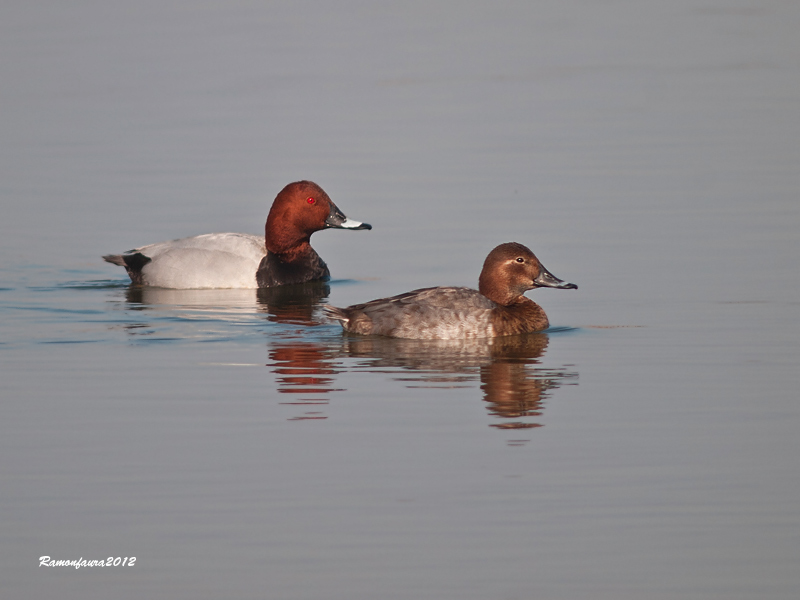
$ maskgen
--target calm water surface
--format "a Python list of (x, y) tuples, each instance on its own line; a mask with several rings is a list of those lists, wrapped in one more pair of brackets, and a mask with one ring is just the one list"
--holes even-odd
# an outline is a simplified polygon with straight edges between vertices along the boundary
[[(101, 7), (90, 2), (24, 4), (0, 8), (0, 194), (4, 214), (0, 224), (0, 517), (0, 585), (8, 598), (543, 599), (795, 599), (799, 588), (800, 525), (799, 285), (800, 165), (800, 10), (793, 2), (531, 3), (524, 2), (342, 3), (146, 2)], [(300, 177), (318, 181), (348, 216), (374, 224), (371, 232), (321, 231), (313, 240), (335, 277), (329, 282), (272, 291), (131, 289), (123, 272), (98, 257), (142, 244), (211, 231), (261, 231), (272, 198), (283, 185)], [(433, 284), (474, 285), (489, 249), (512, 239), (529, 245), (553, 274), (579, 285), (578, 291), (536, 290), (553, 326), (547, 333), (494, 341), (451, 343), (350, 337), (321, 317), (324, 303), (341, 306)], [(63, 560), (136, 556), (134, 567), (38, 567), (41, 555)]]

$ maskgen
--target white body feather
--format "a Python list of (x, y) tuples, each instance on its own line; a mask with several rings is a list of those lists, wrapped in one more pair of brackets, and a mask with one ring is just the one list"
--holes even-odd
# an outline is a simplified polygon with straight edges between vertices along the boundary
[(130, 253), (140, 253), (152, 259), (142, 269), (143, 284), (150, 286), (177, 289), (242, 288), (257, 288), (256, 273), (260, 263), (267, 253), (263, 236), (238, 233), (212, 233), (148, 245), (131, 251)]

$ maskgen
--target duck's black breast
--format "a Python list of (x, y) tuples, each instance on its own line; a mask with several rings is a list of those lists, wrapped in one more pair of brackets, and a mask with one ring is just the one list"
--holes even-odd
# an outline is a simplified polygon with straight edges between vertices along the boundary
[(309, 251), (290, 261), (282, 260), (281, 256), (268, 252), (261, 262), (256, 274), (257, 283), (260, 289), (282, 285), (301, 283), (317, 280), (330, 279), (330, 273), (326, 264), (313, 249), (309, 247)]

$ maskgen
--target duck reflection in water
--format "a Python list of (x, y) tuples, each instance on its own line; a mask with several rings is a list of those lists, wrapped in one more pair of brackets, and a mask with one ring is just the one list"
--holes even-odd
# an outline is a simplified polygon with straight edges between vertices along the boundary
[(257, 296), (260, 309), (267, 314), (267, 319), (271, 322), (309, 326), (316, 326), (322, 324), (314, 316), (314, 312), (319, 308), (323, 300), (330, 295), (330, 287), (327, 282), (319, 281), (312, 281), (307, 283), (258, 289)]
[[(328, 417), (319, 409), (329, 403), (328, 394), (339, 391), (347, 391), (335, 387), (335, 375), (339, 372), (335, 367), (335, 353), (323, 343), (311, 342), (302, 329), (294, 330), (284, 329), (269, 337), (269, 355), (270, 361), (267, 365), (276, 376), (277, 390), (279, 394), (288, 394), (291, 399), (280, 403), (307, 408), (300, 416), (294, 416), (289, 420), (320, 420)], [(266, 313), (268, 321), (287, 325), (315, 326), (323, 324), (314, 318), (314, 313), (330, 292), (330, 286), (324, 282), (310, 282), (302, 284), (258, 289), (258, 301), (262, 311)]]
[(266, 366), (275, 374), (278, 394), (288, 394), (289, 398), (280, 404), (293, 405), (306, 408), (302, 415), (293, 417), (289, 420), (323, 419), (328, 418), (319, 408), (329, 404), (328, 395), (333, 392), (343, 392), (347, 390), (335, 387), (335, 376), (339, 371), (335, 365), (335, 356), (325, 346), (288, 340), (282, 341), (275, 340), (270, 343), (269, 357), (270, 361)]
[[(465, 340), (422, 340), (389, 338), (377, 336), (328, 335), (309, 335), (309, 327), (319, 330), (329, 325), (320, 319), (321, 305), (329, 295), (330, 287), (325, 281), (254, 290), (178, 290), (130, 287), (126, 295), (131, 308), (143, 310), (163, 307), (169, 311), (184, 310), (193, 318), (200, 312), (208, 312), (215, 319), (237, 318), (252, 313), (254, 306), (270, 322), (281, 326), (268, 332), (269, 362), (266, 366), (275, 374), (278, 393), (288, 395), (285, 404), (307, 408), (295, 420), (327, 418), (319, 408), (329, 404), (330, 393), (347, 391), (336, 385), (336, 375), (345, 369), (373, 373), (392, 373), (395, 380), (415, 388), (473, 388), (478, 380), (490, 415), (499, 421), (489, 425), (501, 429), (525, 429), (542, 426), (536, 419), (542, 415), (544, 403), (556, 388), (577, 383), (577, 373), (566, 368), (554, 369), (541, 367), (541, 359), (549, 343), (548, 333)], [(348, 358), (359, 359), (353, 367), (343, 361)], [(152, 324), (138, 323), (136, 327), (153, 328)]]
[(128, 286), (125, 291), (125, 297), (130, 309), (147, 310), (160, 307), (182, 314), (181, 310), (194, 311), (205, 311), (223, 320), (226, 314), (251, 313), (254, 308), (267, 315), (267, 320), (271, 322), (309, 326), (320, 325), (319, 321), (314, 318), (314, 312), (330, 294), (330, 285), (324, 281), (314, 281), (305, 283), (258, 289), (209, 289), (187, 290), (138, 286)]
[(478, 375), (489, 414), (505, 421), (489, 425), (501, 429), (523, 429), (539, 427), (541, 423), (519, 420), (541, 416), (544, 402), (557, 387), (576, 383), (577, 373), (565, 369), (547, 369), (537, 366), (549, 343), (548, 334), (537, 334), (466, 340), (418, 340), (375, 337), (348, 336), (344, 338), (343, 354), (364, 359), (357, 369), (372, 372), (379, 372), (398, 368), (406, 372), (415, 372), (420, 374), (415, 378), (397, 377), (409, 387), (451, 388), (456, 387), (470, 388)]

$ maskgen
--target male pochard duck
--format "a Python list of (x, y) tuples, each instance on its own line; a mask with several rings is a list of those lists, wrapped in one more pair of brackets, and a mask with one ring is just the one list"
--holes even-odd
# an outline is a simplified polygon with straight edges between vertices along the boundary
[(265, 225), (265, 237), (240, 233), (212, 233), (148, 245), (117, 255), (102, 256), (106, 261), (125, 267), (134, 284), (177, 289), (225, 288), (263, 288), (329, 278), (330, 274), (328, 267), (310, 245), (310, 237), (314, 232), (328, 228), (361, 230), (371, 229), (371, 225), (348, 219), (337, 207), (322, 188), (310, 181), (298, 181), (287, 185), (275, 198)]
[(344, 308), (326, 306), (325, 311), (329, 317), (340, 322), (345, 331), (365, 335), (373, 334), (399, 338), (440, 339), (488, 338), (542, 331), (550, 325), (542, 307), (522, 295), (525, 291), (538, 287), (549, 287), (563, 289), (578, 289), (575, 284), (564, 282), (551, 274), (528, 248), (521, 244), (512, 242), (502, 244), (493, 249), (485, 260), (479, 280), (479, 290), (463, 287), (437, 287), (421, 289)]

